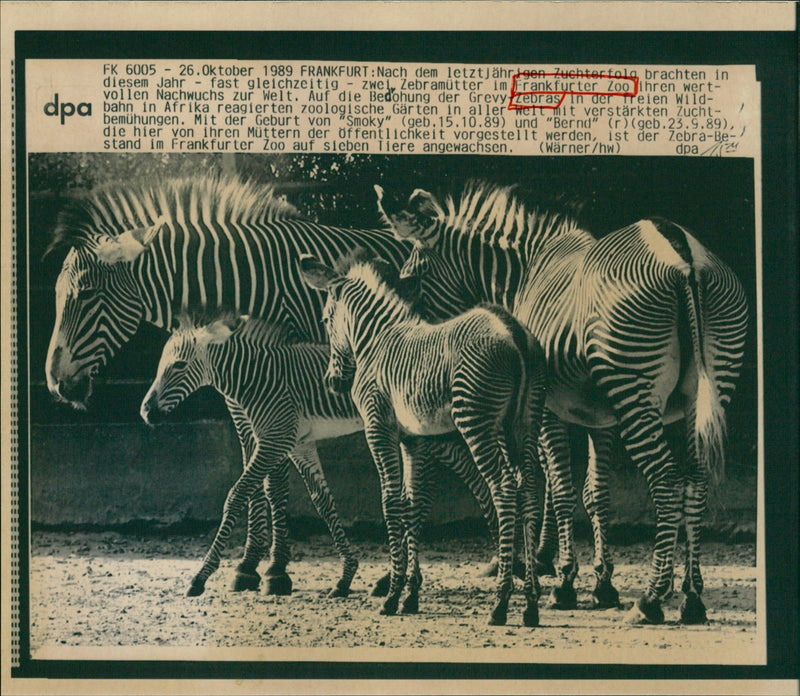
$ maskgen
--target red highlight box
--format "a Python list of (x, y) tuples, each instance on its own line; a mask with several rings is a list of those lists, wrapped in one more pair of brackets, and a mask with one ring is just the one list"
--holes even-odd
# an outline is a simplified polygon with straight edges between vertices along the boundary
[[(587, 95), (629, 97), (637, 96), (639, 89), (639, 76), (617, 76), (600, 73), (542, 73), (520, 72), (512, 77), (511, 93), (507, 110), (514, 111), (538, 108), (545, 109), (556, 109), (560, 107), (567, 95)], [(518, 78), (546, 79), (556, 77), (563, 81), (568, 80), (609, 80), (609, 86), (615, 81), (625, 80), (633, 83), (633, 91), (564, 90), (555, 89), (551, 90), (541, 90), (517, 91)], [(515, 99), (522, 96), (530, 97), (534, 95), (558, 95), (559, 99), (556, 104), (518, 104)]]

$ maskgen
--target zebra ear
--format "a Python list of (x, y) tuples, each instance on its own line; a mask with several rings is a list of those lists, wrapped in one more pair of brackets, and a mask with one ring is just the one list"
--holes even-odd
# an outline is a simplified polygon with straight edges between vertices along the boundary
[(115, 237), (105, 235), (99, 239), (96, 248), (96, 254), (99, 261), (109, 264), (114, 264), (122, 261), (127, 262), (133, 261), (144, 251), (164, 225), (165, 221), (161, 220), (150, 226), (127, 231)]
[(326, 290), (332, 281), (339, 277), (335, 270), (327, 266), (311, 255), (302, 255), (299, 262), (301, 274), (304, 280), (310, 287), (320, 290)]
[(243, 317), (226, 316), (215, 320), (200, 330), (199, 335), (199, 339), (203, 342), (209, 344), (217, 344), (225, 342), (239, 327), (244, 321)]
[(408, 210), (419, 216), (425, 218), (435, 218), (441, 215), (443, 211), (438, 201), (434, 195), (422, 189), (415, 189), (409, 198), (408, 205)]

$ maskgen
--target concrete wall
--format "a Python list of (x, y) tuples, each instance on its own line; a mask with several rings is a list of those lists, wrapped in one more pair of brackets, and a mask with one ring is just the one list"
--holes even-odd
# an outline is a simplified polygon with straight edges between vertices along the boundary
[[(241, 472), (238, 441), (232, 425), (224, 421), (209, 420), (190, 423), (170, 423), (151, 428), (139, 423), (38, 425), (32, 427), (31, 460), (31, 521), (48, 525), (89, 525), (114, 526), (144, 520), (167, 525), (190, 521), (218, 522), (227, 490)], [(320, 443), (321, 458), (340, 513), (346, 525), (364, 523), (378, 525), (382, 522), (378, 478), (361, 434)], [(612, 526), (626, 528), (653, 524), (652, 506), (642, 478), (637, 472), (616, 472), (612, 485)], [(712, 524), (721, 535), (754, 531), (756, 516), (756, 485), (754, 476), (733, 476), (723, 488), (724, 509)], [(446, 476), (443, 493), (432, 511), (431, 524), (441, 524), (480, 519), (480, 512), (463, 485), (455, 477)], [(290, 502), (290, 515), (296, 519), (317, 516), (299, 477), (292, 468)]]

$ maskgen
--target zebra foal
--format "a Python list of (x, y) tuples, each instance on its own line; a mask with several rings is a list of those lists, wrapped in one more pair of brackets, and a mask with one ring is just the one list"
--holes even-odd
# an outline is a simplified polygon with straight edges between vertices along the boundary
[[(522, 620), (527, 627), (539, 624), (533, 545), (538, 522), (538, 508), (532, 459), (524, 455), (537, 449), (529, 427), (537, 423), (544, 399), (543, 354), (533, 338), (500, 307), (481, 307), (440, 325), (427, 324), (385, 281), (377, 264), (357, 259), (343, 276), (311, 256), (304, 256), (299, 263), (304, 279), (311, 287), (328, 292), (323, 316), (332, 349), (324, 383), (337, 392), (349, 390), (364, 422), (366, 438), (380, 476), (384, 515), (389, 537), (391, 564), (390, 590), (380, 613), (395, 614), (404, 583), (408, 591), (401, 608), (404, 613), (417, 612), (419, 591), (419, 516), (415, 512), (419, 473), (426, 468), (400, 434), (427, 436), (458, 431), (468, 445), (477, 469), (489, 487), (497, 513), (499, 531), (497, 599), (489, 620), (491, 625), (504, 625), (513, 588), (512, 563), (518, 496), (521, 503), (526, 545), (525, 609)], [(401, 485), (407, 498), (404, 506)], [(401, 475), (400, 452), (404, 463)]]
[[(327, 346), (307, 343), (285, 343), (281, 330), (261, 320), (225, 314), (201, 324), (179, 316), (179, 326), (164, 347), (155, 380), (143, 400), (139, 413), (148, 424), (173, 411), (184, 399), (198, 389), (209, 384), (224, 396), (240, 440), (245, 469), (226, 497), (221, 525), (198, 573), (193, 577), (188, 596), (203, 594), (206, 580), (219, 566), (221, 555), (236, 519), (264, 485), (267, 504), (264, 513), (272, 527), (270, 562), (266, 575), (268, 594), (291, 594), (292, 582), (286, 571), (289, 555), (287, 520), (288, 480), (288, 457), (299, 471), (313, 502), (327, 524), (343, 565), (341, 575), (329, 596), (346, 597), (359, 563), (347, 540), (322, 469), (315, 444), (318, 439), (360, 431), (363, 427), (350, 399), (327, 392), (321, 385), (328, 354)], [(237, 573), (253, 576), (252, 589), (260, 584), (255, 568), (238, 568)]]

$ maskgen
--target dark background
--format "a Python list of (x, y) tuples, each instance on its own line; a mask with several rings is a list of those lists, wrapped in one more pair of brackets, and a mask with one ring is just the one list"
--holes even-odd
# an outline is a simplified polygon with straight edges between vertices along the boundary
[[(765, 497), (768, 656), (767, 667), (678, 665), (477, 665), (332, 663), (179, 663), (28, 661), (24, 633), (21, 648), (22, 666), (12, 671), (15, 676), (61, 677), (328, 678), (586, 678), (676, 678), (725, 679), (798, 678), (798, 553), (798, 358), (797, 91), (798, 32), (288, 32), (53, 32), (16, 32), (15, 40), (17, 219), (19, 259), (17, 287), (26, 288), (27, 270), (24, 263), (27, 240), (27, 154), (25, 150), (25, 58), (206, 58), (479, 62), (523, 64), (559, 63), (614, 64), (754, 64), (762, 88), (763, 254), (765, 433)], [(17, 443), (23, 474), (20, 478), (20, 574), (27, 578), (27, 443), (23, 434)], [(676, 213), (666, 210), (654, 211), (694, 228), (705, 242), (707, 225), (694, 223), (684, 207)], [(24, 338), (29, 314), (27, 295), (17, 295), (18, 333)], [(26, 375), (20, 374), (20, 433), (28, 429)], [(633, 208), (606, 207), (606, 214), (623, 213), (625, 223), (636, 218)], [(705, 220), (712, 220), (729, 205), (724, 196), (716, 198), (722, 209), (706, 208)], [(18, 364), (26, 365), (29, 347), (23, 340), (18, 347)], [(21, 626), (27, 625), (26, 593), (21, 596)], [(596, 162), (589, 158), (575, 162), (576, 174)], [(683, 186), (682, 172), (665, 183), (670, 187)], [(53, 268), (41, 272), (41, 282), (52, 273)], [(705, 179), (700, 187), (714, 186), (714, 182)], [(709, 242), (730, 264), (735, 263)], [(635, 167), (637, 158), (625, 161)], [(626, 198), (626, 205), (639, 205)], [(740, 393), (735, 403), (745, 401)]]

